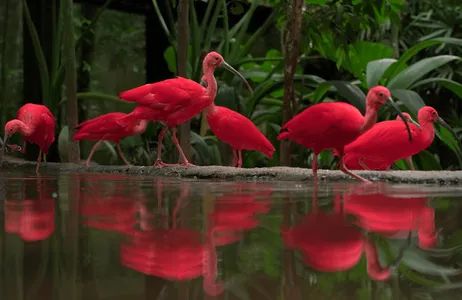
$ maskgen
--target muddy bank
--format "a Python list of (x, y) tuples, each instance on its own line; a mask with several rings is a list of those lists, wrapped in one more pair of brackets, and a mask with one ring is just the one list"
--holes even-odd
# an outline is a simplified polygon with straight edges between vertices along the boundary
[[(61, 164), (57, 163), (44, 163), (41, 167), (42, 172), (91, 172), (124, 174), (148, 176), (162, 176), (167, 177), (227, 180), (237, 179), (241, 180), (245, 179), (249, 180), (302, 181), (309, 181), (313, 179), (311, 169), (281, 167), (241, 169), (219, 166), (187, 167), (177, 167), (153, 168), (150, 166), (102, 166), (100, 165), (88, 167), (80, 165), (65, 163)], [(390, 171), (386, 172), (364, 171), (358, 171), (357, 173), (372, 181), (386, 181), (398, 183), (429, 184), (452, 185), (462, 183), (462, 171)], [(3, 164), (2, 172), (13, 170), (22, 169), (35, 170), (36, 162), (6, 160)], [(325, 170), (319, 170), (319, 180), (328, 181), (353, 180), (339, 171)]]

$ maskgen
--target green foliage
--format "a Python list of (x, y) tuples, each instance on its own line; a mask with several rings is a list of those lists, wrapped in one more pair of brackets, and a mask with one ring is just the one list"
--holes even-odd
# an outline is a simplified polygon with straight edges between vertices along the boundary
[[(65, 12), (63, 10), (65, 7), (62, 0), (60, 0), (59, 6), (57, 1), (52, 1), (52, 11), (56, 20), (58, 20), (57, 24), (53, 24), (52, 58), (51, 68), (48, 68), (42, 48), (39, 39), (37, 31), (32, 21), (26, 0), (23, 0), (24, 17), (27, 25), (27, 29), (31, 35), (34, 50), (38, 64), (40, 73), (40, 79), (42, 94), (42, 101), (51, 111), (54, 115), (58, 115), (58, 106), (62, 91), (62, 86), (64, 81), (65, 65), (65, 61), (63, 58), (63, 42), (64, 37), (63, 28), (63, 20)], [(94, 20), (91, 21), (89, 29), (96, 23), (101, 13), (113, 0), (107, 0), (103, 6), (99, 10)], [(77, 40), (76, 45), (77, 50), (81, 46), (82, 40), (82, 36), (86, 33), (82, 33), (81, 37)]]
[[(460, 93), (462, 86), (456, 82), (446, 80), (434, 77), (426, 78), (430, 74), (442, 66), (454, 61), (460, 61), (460, 57), (449, 55), (441, 55), (423, 59), (411, 65), (406, 64), (420, 51), (428, 47), (440, 44), (443, 42), (452, 43), (450, 42), (459, 43), (458, 41), (443, 39), (437, 39), (423, 42), (414, 46), (407, 51), (398, 59), (393, 59), (389, 57), (383, 57), (376, 60), (368, 61), (363, 61), (357, 64), (366, 66), (362, 68), (358, 68), (362, 75), (358, 77), (353, 73), (359, 80), (355, 82), (339, 81), (328, 81), (319, 85), (315, 93), (315, 100), (318, 101), (326, 94), (331, 86), (334, 86), (339, 95), (357, 107), (363, 112), (365, 108), (365, 93), (356, 85), (360, 84), (364, 89), (368, 89), (376, 85), (383, 85), (389, 88), (393, 96), (416, 118), (418, 110), (426, 104), (418, 93), (413, 90), (416, 87), (432, 82), (442, 82), (446, 88), (453, 90), (456, 94)], [(437, 128), (436, 134), (440, 140), (448, 146), (455, 154), (459, 160), (459, 164), (462, 168), (462, 153), (456, 140), (443, 128)], [(424, 163), (420, 166), (428, 170), (442, 169), (435, 156), (422, 154), (420, 158), (425, 155)], [(373, 51), (377, 48), (371, 44), (363, 44), (363, 52)], [(367, 59), (367, 56), (359, 56), (357, 57)], [(399, 168), (405, 168), (402, 162)], [(370, 50), (367, 49), (367, 45), (369, 45)]]

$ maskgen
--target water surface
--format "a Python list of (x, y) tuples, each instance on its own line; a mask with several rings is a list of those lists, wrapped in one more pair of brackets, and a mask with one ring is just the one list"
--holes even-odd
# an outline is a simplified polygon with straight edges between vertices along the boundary
[(316, 186), (309, 182), (226, 182), (87, 173), (42, 174), (39, 178), (33, 173), (12, 172), (0, 174), (0, 198), (2, 202), (0, 252), (0, 299), (14, 300), (71, 299), (119, 300), (126, 299), (346, 299), (461, 299), (462, 226), (460, 208), (461, 188), (420, 185), (361, 184), (356, 182), (322, 183)]

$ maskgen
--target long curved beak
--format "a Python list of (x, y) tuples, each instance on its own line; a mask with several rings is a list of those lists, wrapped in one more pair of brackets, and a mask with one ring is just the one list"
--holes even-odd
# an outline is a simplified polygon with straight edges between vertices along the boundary
[(224, 68), (237, 76), (243, 81), (250, 92), (252, 95), (253, 93), (253, 91), (251, 87), (243, 75), (233, 68), (233, 67), (223, 60), (220, 66)]
[(409, 141), (412, 142), (412, 137), (409, 125), (406, 119), (403, 115), (401, 111), (397, 105), (396, 104), (391, 97), (387, 99), (387, 103), (396, 111), (405, 124), (407, 131), (408, 131)]
[(416, 121), (414, 119), (410, 118), (409, 121), (409, 122), (413, 124), (420, 130), (421, 130), (421, 128), (420, 124)]
[(461, 142), (458, 136), (452, 128), (440, 117), (438, 117), (436, 121), (438, 123), (450, 132), (459, 144), (460, 146)]

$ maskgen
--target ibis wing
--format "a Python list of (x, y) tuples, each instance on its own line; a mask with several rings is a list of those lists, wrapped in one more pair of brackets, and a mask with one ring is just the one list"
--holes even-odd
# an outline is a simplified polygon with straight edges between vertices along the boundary
[(105, 134), (113, 132), (117, 132), (121, 130), (119, 126), (117, 126), (117, 120), (127, 115), (119, 112), (113, 112), (111, 113), (105, 114), (89, 120), (83, 122), (77, 126), (79, 132), (83, 132), (93, 134)]
[(45, 140), (48, 147), (55, 141), (55, 121), (53, 115), (52, 116), (50, 112), (46, 112), (42, 113), (41, 118), (43, 120), (44, 126), (43, 135), (44, 133), (44, 140)]
[(412, 155), (418, 145), (417, 137), (418, 137), (420, 131), (416, 126), (409, 124), (414, 142), (410, 143), (405, 124), (401, 121), (392, 120), (394, 121), (386, 121), (378, 123), (371, 129), (362, 135), (353, 142), (345, 147), (345, 154), (353, 154), (362, 156), (366, 158), (370, 156), (376, 158), (382, 158), (386, 161), (391, 161), (391, 163), (399, 159), (408, 157)]
[(146, 85), (130, 90), (124, 92), (120, 94), (120, 98), (127, 101), (137, 102), (142, 105), (148, 106), (157, 110), (162, 110), (166, 112), (176, 111), (193, 104), (196, 97), (203, 96), (206, 90), (200, 84), (185, 78), (180, 77), (166, 80), (152, 84)]

